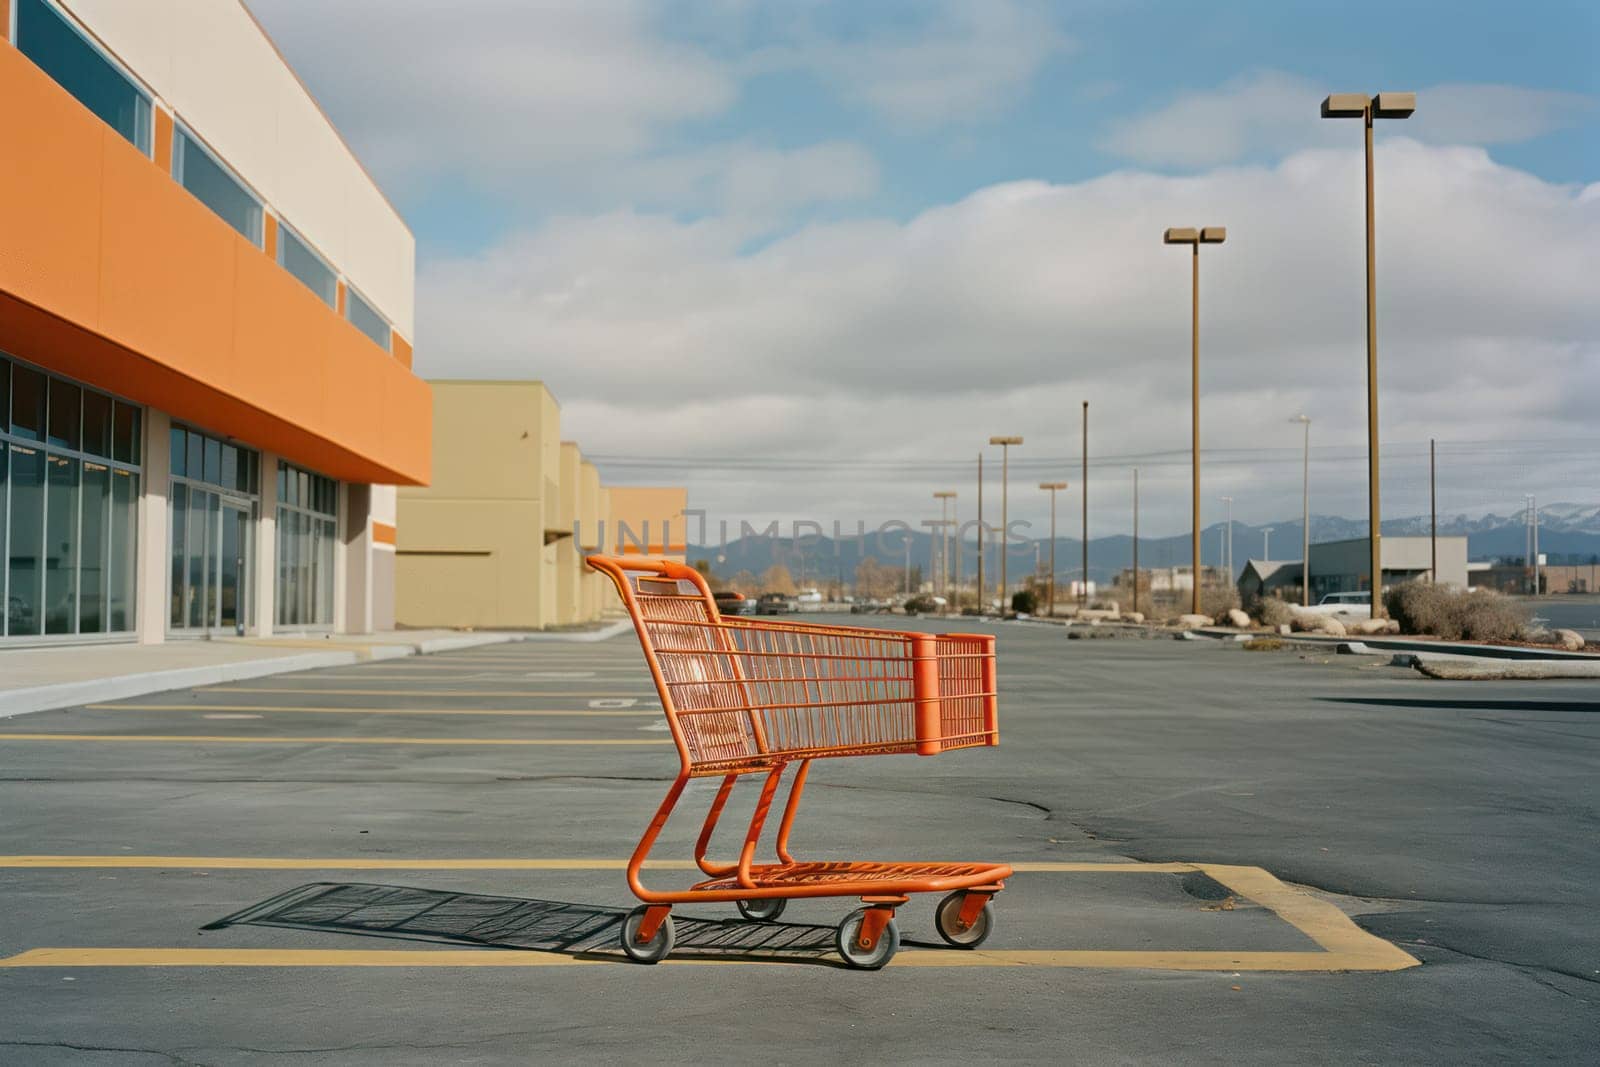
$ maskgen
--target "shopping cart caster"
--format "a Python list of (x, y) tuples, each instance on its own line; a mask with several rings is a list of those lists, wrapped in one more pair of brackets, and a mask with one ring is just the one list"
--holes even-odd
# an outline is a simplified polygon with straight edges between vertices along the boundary
[(866, 970), (876, 970), (884, 967), (895, 954), (899, 946), (899, 933), (891, 913), (872, 947), (865, 947), (861, 944), (862, 928), (869, 913), (875, 909), (869, 907), (856, 910), (840, 922), (836, 934), (836, 946), (839, 953), (850, 967)]
[(658, 962), (670, 954), (675, 944), (675, 928), (670, 914), (663, 915), (650, 938), (641, 942), (639, 934), (653, 908), (666, 910), (659, 905), (642, 904), (628, 913), (623, 923), (621, 941), (624, 952), (635, 962), (653, 964)]
[(992, 903), (985, 895), (981, 906), (965, 926), (962, 922), (962, 912), (970, 896), (983, 896), (958, 889), (946, 896), (937, 906), (935, 914), (936, 927), (941, 937), (951, 946), (970, 949), (978, 947), (989, 937), (994, 925), (994, 911)]
[(738, 910), (745, 919), (755, 922), (775, 922), (785, 910), (787, 903), (786, 898), (762, 898), (764, 899), (740, 900), (736, 902)]

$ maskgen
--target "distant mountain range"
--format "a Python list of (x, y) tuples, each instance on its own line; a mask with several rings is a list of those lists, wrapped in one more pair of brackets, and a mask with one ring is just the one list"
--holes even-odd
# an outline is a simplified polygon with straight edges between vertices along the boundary
[[(906, 565), (905, 538), (910, 537), (910, 565), (929, 570), (936, 539), (923, 529), (908, 534), (896, 528), (880, 536), (869, 530), (865, 539), (817, 537), (800, 546), (790, 537), (746, 536), (722, 546), (689, 545), (689, 560), (708, 560), (716, 573), (727, 577), (744, 570), (758, 575), (776, 563), (786, 565), (798, 583), (819, 585), (836, 580), (850, 581), (858, 563), (867, 555), (892, 568)], [(1551, 557), (1570, 557), (1574, 563), (1600, 556), (1600, 505), (1559, 503), (1541, 506), (1540, 551)], [(1470, 559), (1521, 558), (1525, 551), (1525, 529), (1522, 513), (1503, 516), (1490, 513), (1476, 518), (1465, 515), (1439, 516), (1440, 536), (1467, 536)], [(1302, 536), (1299, 517), (1258, 526), (1236, 521), (1233, 525), (1233, 556), (1236, 573), (1252, 558), (1263, 558), (1266, 545), (1275, 559), (1299, 559)], [(1131, 563), (1132, 537), (1119, 535), (1089, 540), (1089, 577), (1102, 584)], [(1139, 540), (1140, 566), (1146, 568), (1186, 565), (1192, 556), (1189, 533)], [(1333, 541), (1367, 536), (1367, 522), (1340, 516), (1311, 516), (1312, 542)], [(1056, 538), (1056, 569), (1062, 581), (1079, 575), (1083, 545), (1078, 538)], [(1007, 567), (1016, 575), (1032, 570), (1036, 542), (1043, 562), (1048, 560), (1051, 545), (1046, 537), (1014, 549)], [(1430, 523), (1427, 515), (1385, 520), (1382, 529), (1386, 536), (1428, 536)], [(1215, 523), (1202, 530), (1203, 560), (1209, 565), (1219, 565), (1227, 524)], [(976, 546), (969, 541), (961, 555), (961, 572), (970, 578), (976, 571)], [(992, 550), (985, 567), (997, 565)]]

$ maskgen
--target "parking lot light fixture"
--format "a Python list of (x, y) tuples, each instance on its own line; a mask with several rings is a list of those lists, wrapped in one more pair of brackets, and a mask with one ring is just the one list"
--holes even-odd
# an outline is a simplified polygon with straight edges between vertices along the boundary
[(1373, 124), (1376, 119), (1406, 119), (1416, 110), (1415, 92), (1381, 92), (1372, 97), (1357, 93), (1330, 94), (1321, 104), (1322, 118), (1360, 118), (1364, 124), (1366, 246), (1366, 286), (1369, 513), (1369, 532), (1371, 613), (1374, 618), (1383, 616), (1382, 585), (1380, 492), (1379, 483), (1375, 248), (1375, 214)]
[(1008, 505), (1008, 469), (1009, 446), (1023, 444), (1023, 436), (990, 436), (989, 444), (1002, 447), (1003, 456), (1002, 479), (1002, 521), (1000, 533), (1000, 611), (1003, 618), (1006, 612), (1005, 600), (1008, 580), (1007, 558), (1009, 546)]
[(1056, 538), (1057, 492), (1069, 488), (1067, 481), (1039, 483), (1039, 488), (1048, 492), (1050, 496), (1051, 520), (1050, 574), (1048, 585), (1048, 616), (1053, 618), (1056, 577)]
[(1201, 614), (1202, 561), (1201, 556), (1199, 393), (1199, 250), (1202, 244), (1220, 244), (1226, 240), (1226, 228), (1221, 226), (1169, 228), (1164, 232), (1164, 243), (1171, 245), (1189, 245), (1192, 251), (1192, 559), (1192, 613)]

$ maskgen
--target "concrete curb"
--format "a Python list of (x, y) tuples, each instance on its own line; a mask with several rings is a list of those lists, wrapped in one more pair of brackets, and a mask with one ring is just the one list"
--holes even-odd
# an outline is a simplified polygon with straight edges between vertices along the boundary
[(584, 643), (606, 640), (619, 635), (633, 632), (632, 620), (618, 620), (597, 630), (565, 633), (533, 632), (515, 635), (511, 639), (526, 641), (560, 641)]
[(122, 699), (175, 689), (251, 679), (276, 674), (330, 667), (354, 665), (364, 660), (355, 651), (327, 651), (264, 659), (173, 669), (0, 691), (0, 718), (91, 703)]
[(1600, 661), (1588, 662), (1574, 662), (1515, 660), (1494, 661), (1483, 657), (1474, 658), (1438, 656), (1429, 658), (1413, 657), (1412, 666), (1426, 677), (1441, 680), (1523, 680), (1546, 679), (1600, 679)]
[(523, 640), (523, 635), (511, 633), (484, 633), (427, 639), (408, 646), (412, 653), (422, 655), (461, 650)]

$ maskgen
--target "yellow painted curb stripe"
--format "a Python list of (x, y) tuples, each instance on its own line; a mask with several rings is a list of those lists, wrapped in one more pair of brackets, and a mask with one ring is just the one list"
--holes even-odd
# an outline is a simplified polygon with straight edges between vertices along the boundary
[[(545, 967), (627, 962), (620, 953), (579, 957), (547, 952), (487, 949), (389, 950), (96, 948), (34, 948), (0, 960), (0, 969), (111, 967), (399, 967), (458, 968), (481, 967)], [(1384, 971), (1415, 965), (1416, 961), (1395, 965), (1367, 957), (1340, 953), (1112, 950), (1013, 950), (1009, 951), (909, 950), (894, 956), (891, 967), (1031, 967), (1216, 971), (1287, 971), (1291, 972)], [(663, 961), (669, 965), (793, 965), (793, 957), (770, 956), (741, 959), (700, 959), (684, 955)]]
[(89, 710), (276, 712), (319, 714), (418, 715), (541, 717), (591, 716), (596, 717), (636, 717), (659, 718), (664, 714), (658, 709), (631, 710), (590, 710), (488, 709), (436, 708), (430, 709), (341, 707), (232, 704), (90, 704), (85, 706)]
[(340, 744), (385, 745), (489, 746), (612, 746), (669, 745), (673, 742), (667, 739), (538, 739), (443, 738), (315, 736), (171, 735), (12, 733), (0, 733), (0, 741), (105, 742), (241, 744)]

